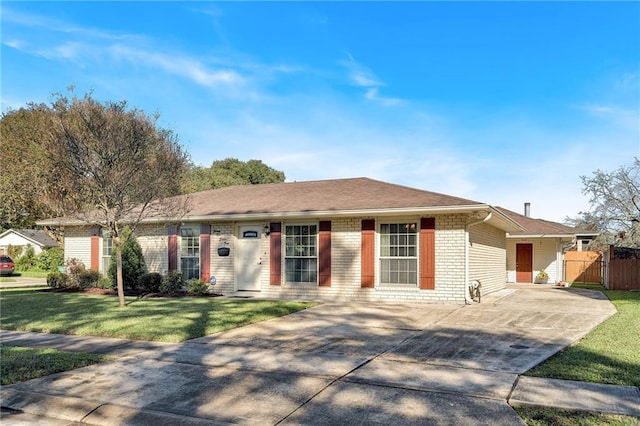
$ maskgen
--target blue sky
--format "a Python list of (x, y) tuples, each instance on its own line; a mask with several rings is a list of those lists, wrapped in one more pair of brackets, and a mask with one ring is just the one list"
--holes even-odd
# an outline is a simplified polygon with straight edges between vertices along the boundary
[(1, 111), (23, 106), (28, 102), (49, 102), (53, 92), (64, 92), (70, 84), (80, 96), (89, 90), (100, 100), (124, 100), (148, 113), (160, 112), (160, 125), (175, 131), (195, 163), (208, 166), (215, 160), (234, 156), (242, 160), (257, 159), (285, 172), (288, 181), (364, 176), (484, 202), (522, 212), (524, 201), (531, 202), (532, 216), (559, 221), (589, 207), (579, 178), (597, 169), (614, 170), (640, 156), (640, 2), (89, 2), (1, 2)]

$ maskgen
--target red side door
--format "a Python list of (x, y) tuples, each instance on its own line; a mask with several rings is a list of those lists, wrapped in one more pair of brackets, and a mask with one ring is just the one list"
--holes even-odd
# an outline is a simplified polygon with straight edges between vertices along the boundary
[(516, 244), (516, 283), (529, 283), (533, 282), (533, 270), (532, 266), (533, 254), (533, 248), (532, 244)]

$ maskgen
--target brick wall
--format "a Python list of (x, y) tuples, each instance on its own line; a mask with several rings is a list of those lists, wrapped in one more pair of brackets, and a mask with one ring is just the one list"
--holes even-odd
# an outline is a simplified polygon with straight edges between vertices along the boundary
[[(211, 275), (215, 277), (217, 281), (214, 291), (223, 294), (235, 292), (234, 269), (233, 259), (234, 253), (234, 228), (234, 224), (229, 222), (215, 222), (211, 224), (210, 256), (211, 262)], [(218, 256), (218, 247), (228, 247), (230, 250), (230, 256)]]
[[(262, 265), (260, 283), (262, 294), (267, 297), (336, 300), (464, 302), (466, 288), (464, 267), (466, 238), (465, 231), (467, 215), (461, 214), (435, 215), (435, 290), (421, 290), (416, 286), (390, 285), (382, 286), (377, 284), (379, 275), (379, 262), (376, 258), (376, 288), (361, 288), (361, 217), (332, 219), (331, 244), (332, 274), (331, 287), (319, 287), (315, 284), (288, 284), (283, 282), (281, 286), (270, 285), (269, 237), (261, 233), (261, 249)], [(470, 249), (470, 278), (480, 278), (490, 291), (504, 284), (504, 233), (488, 225), (479, 225), (472, 228), (473, 245)], [(211, 274), (218, 280), (214, 291), (225, 294), (233, 293), (236, 288), (234, 269), (235, 243), (238, 225), (244, 223), (228, 222), (213, 222), (211, 226)], [(150, 271), (165, 273), (167, 268), (167, 237), (166, 228), (141, 227), (137, 233)], [(68, 256), (86, 258), (87, 263), (90, 259), (90, 238), (81, 231), (74, 232), (71, 228), (67, 231), (66, 246)], [(420, 224), (420, 217), (403, 217), (399, 218), (376, 218), (376, 230), (380, 222), (387, 223), (412, 221)], [(226, 257), (218, 256), (217, 249), (222, 246), (229, 247), (232, 255)]]
[[(361, 218), (342, 218), (332, 220), (332, 287), (319, 287), (314, 284), (290, 284), (284, 283), (280, 286), (262, 285), (263, 292), (269, 297), (288, 298), (306, 298), (328, 300), (413, 301), (448, 302), (464, 302), (465, 289), (464, 278), (464, 252), (466, 215), (438, 215), (436, 219), (436, 282), (434, 290), (421, 290), (416, 286), (389, 285), (383, 286), (376, 284), (376, 288), (360, 288)], [(409, 221), (419, 222), (420, 217), (376, 219), (376, 224)], [(268, 276), (268, 268), (263, 268), (263, 276)], [(376, 282), (379, 274), (376, 270)]]

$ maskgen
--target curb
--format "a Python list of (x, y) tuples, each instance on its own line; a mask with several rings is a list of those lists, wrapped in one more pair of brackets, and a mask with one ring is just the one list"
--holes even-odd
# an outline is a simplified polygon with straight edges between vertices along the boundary
[(633, 386), (624, 386), (565, 380), (533, 377), (527, 376), (520, 376), (513, 392), (508, 401), (509, 405), (522, 405), (552, 407), (564, 409), (635, 416), (640, 417), (640, 388)]
[(231, 424), (214, 420), (144, 409), (139, 409), (113, 404), (102, 404), (73, 397), (58, 396), (29, 392), (18, 391), (11, 389), (3, 389), (1, 407), (19, 412), (37, 416), (101, 426), (126, 425), (170, 426), (174, 425), (183, 426), (217, 425), (222, 426)]

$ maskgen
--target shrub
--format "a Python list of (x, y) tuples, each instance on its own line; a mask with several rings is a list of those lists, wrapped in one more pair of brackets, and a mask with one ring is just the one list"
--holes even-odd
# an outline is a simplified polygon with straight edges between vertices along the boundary
[(202, 281), (197, 279), (193, 279), (188, 282), (187, 289), (188, 294), (193, 295), (203, 295), (208, 294), (209, 285)]
[(27, 245), (26, 249), (22, 255), (18, 258), (14, 259), (15, 263), (15, 269), (18, 271), (24, 271), (35, 268), (36, 263), (35, 254), (35, 250), (31, 245)]
[[(125, 291), (138, 291), (140, 277), (147, 272), (147, 269), (141, 247), (133, 234), (129, 228), (125, 228), (121, 235), (122, 266), (123, 286)], [(116, 250), (114, 246), (108, 270), (108, 275), (114, 288), (117, 286), (117, 273)]]
[(75, 258), (70, 258), (65, 263), (65, 271), (67, 275), (66, 284), (65, 286), (68, 288), (80, 288), (80, 276), (85, 273), (86, 269), (85, 265), (79, 259)]
[(57, 289), (66, 287), (67, 275), (63, 273), (56, 271), (57, 272), (52, 272), (47, 275), (47, 284), (49, 287)]
[(94, 270), (85, 270), (78, 275), (78, 284), (81, 289), (88, 288), (95, 288), (99, 287), (99, 283), (103, 275), (98, 271)]
[(108, 289), (112, 288), (112, 284), (109, 278), (103, 275), (102, 275), (98, 281), (97, 286), (99, 288), (104, 289)]
[(141, 292), (148, 293), (156, 293), (160, 292), (160, 288), (162, 283), (163, 278), (161, 274), (153, 272), (155, 273), (148, 273), (144, 274), (140, 277), (139, 284), (139, 288)]
[(53, 247), (45, 250), (36, 257), (36, 268), (37, 268), (43, 271), (57, 271), (59, 266), (63, 266), (64, 262), (64, 250), (59, 247)]
[(18, 259), (22, 255), (23, 251), (23, 246), (14, 246), (10, 244), (9, 244), (7, 248), (7, 253), (14, 261)]
[(185, 282), (184, 278), (179, 271), (172, 271), (162, 278), (162, 281), (160, 287), (160, 292), (169, 295), (182, 293), (184, 292)]

